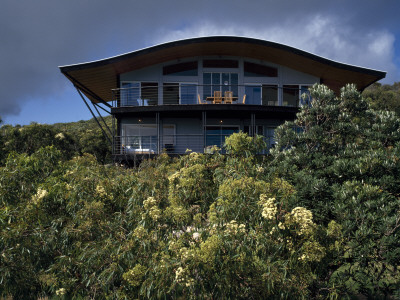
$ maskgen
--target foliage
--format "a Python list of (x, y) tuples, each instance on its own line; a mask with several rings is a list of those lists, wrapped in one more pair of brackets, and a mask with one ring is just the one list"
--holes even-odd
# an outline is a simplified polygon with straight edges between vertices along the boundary
[[(41, 296), (83, 298), (197, 298), (199, 294), (206, 298), (262, 298), (280, 295), (284, 298), (294, 296), (308, 297), (321, 269), (317, 266), (331, 251), (336, 239), (328, 237), (328, 229), (314, 222), (310, 211), (302, 207), (292, 207), (289, 200), (296, 193), (289, 184), (278, 178), (269, 179), (259, 165), (253, 164), (252, 170), (242, 171), (258, 160), (251, 155), (241, 156), (234, 151), (230, 157), (215, 151), (212, 155), (195, 153), (173, 160), (164, 154), (152, 161), (144, 162), (137, 170), (101, 165), (89, 154), (64, 162), (60, 160), (61, 152), (53, 147), (46, 147), (30, 155), (13, 153), (0, 169), (0, 203), (1, 207), (0, 230), (0, 267), (1, 293), (22, 300)], [(226, 139), (227, 147), (247, 141), (247, 136), (239, 134)], [(271, 205), (275, 208), (269, 214), (265, 213)]]
[(363, 93), (363, 97), (368, 101), (373, 109), (382, 110), (390, 110), (395, 111), (398, 116), (400, 115), (400, 82), (396, 82), (392, 85), (387, 84), (383, 85), (379, 83), (375, 83), (367, 88)]
[[(81, 154), (85, 144), (89, 146), (92, 137), (100, 143), (100, 137), (82, 128), (80, 124), (50, 127), (33, 124), (19, 132), (19, 127), (2, 127), (3, 147), (9, 147), (0, 167), (0, 296), (18, 299), (36, 299), (43, 296), (52, 299), (93, 299), (178, 298), (182, 299), (213, 298), (263, 299), (314, 298), (395, 297), (400, 291), (399, 259), (400, 197), (400, 121), (394, 112), (373, 110), (352, 85), (344, 87), (339, 98), (323, 85), (316, 85), (311, 89), (312, 101), (309, 106), (303, 106), (295, 121), (286, 123), (275, 131), (277, 144), (268, 158), (257, 156), (266, 147), (260, 138), (253, 139), (242, 133), (234, 134), (226, 139), (224, 156), (217, 148), (205, 154), (191, 152), (179, 158), (171, 158), (164, 154), (133, 169), (103, 164), (101, 148), (89, 150), (96, 154)], [(25, 129), (38, 139), (23, 145), (30, 153), (16, 151)], [(71, 139), (69, 145), (58, 144), (55, 137), (60, 132)]]
[[(111, 162), (111, 147), (95, 121), (93, 120), (68, 123), (59, 123), (52, 125), (34, 123), (24, 126), (19, 126), (3, 125), (0, 129), (0, 164), (4, 162), (10, 152), (25, 153), (30, 155), (42, 147), (49, 146), (53, 146), (60, 150), (66, 160), (71, 159), (73, 156), (88, 153), (94, 154), (101, 163)], [(111, 117), (104, 118), (109, 127), (111, 124)]]
[(274, 159), (272, 165), (271, 172), (288, 180), (296, 190), (296, 203), (312, 210), (317, 222), (328, 224), (333, 218), (343, 229), (343, 239), (340, 257), (330, 263), (329, 279), (341, 293), (356, 294), (363, 294), (373, 297), (384, 296), (392, 293), (399, 288), (399, 278), (397, 264), (399, 258), (400, 184), (400, 121), (394, 112), (372, 110), (353, 86), (349, 85), (342, 89), (340, 97), (335, 97), (333, 93), (322, 85), (316, 85), (311, 90), (312, 102), (310, 106), (303, 107), (294, 122), (288, 122), (277, 130), (277, 146), (272, 152)]

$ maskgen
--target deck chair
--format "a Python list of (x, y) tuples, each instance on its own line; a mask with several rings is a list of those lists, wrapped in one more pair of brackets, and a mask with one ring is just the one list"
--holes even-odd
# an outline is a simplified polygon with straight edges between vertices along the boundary
[(214, 104), (221, 104), (222, 102), (222, 98), (221, 91), (214, 91)]
[(245, 104), (246, 96), (246, 94), (244, 94), (242, 104)]
[(225, 91), (224, 96), (224, 100), (225, 104), (232, 104), (233, 98), (233, 92), (231, 91)]
[(198, 94), (198, 104), (206, 104), (206, 102), (203, 102), (201, 99), (200, 94)]

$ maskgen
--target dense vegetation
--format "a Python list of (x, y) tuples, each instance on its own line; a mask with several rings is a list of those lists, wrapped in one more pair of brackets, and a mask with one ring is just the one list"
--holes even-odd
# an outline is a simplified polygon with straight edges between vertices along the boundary
[[(98, 126), (94, 119), (87, 121), (83, 121), (68, 123), (57, 123), (52, 125), (40, 124), (34, 122), (29, 125), (24, 126), (16, 125), (18, 126), (4, 125), (0, 127), (0, 163), (4, 163), (9, 153), (14, 152), (22, 154), (23, 153), (30, 155), (42, 147), (48, 146), (52, 146), (61, 151), (63, 158), (68, 160), (77, 155), (81, 155), (84, 153), (89, 153), (95, 156), (100, 163), (107, 163), (111, 162), (111, 148), (110, 144)], [(104, 119), (107, 125), (111, 128), (111, 117), (105, 117)]]
[(364, 98), (371, 104), (371, 108), (381, 110), (392, 110), (396, 112), (396, 114), (400, 116), (400, 82), (396, 82), (392, 85), (375, 83), (367, 88), (363, 93)]
[[(11, 295), (16, 299), (46, 296), (57, 299), (68, 298), (130, 299), (139, 298), (238, 298), (242, 299), (291, 298), (339, 298), (365, 296), (379, 298), (400, 296), (399, 260), (400, 256), (400, 122), (395, 112), (373, 110), (351, 84), (343, 89), (339, 98), (323, 85), (315, 85), (312, 90), (312, 103), (302, 108), (295, 121), (286, 123), (276, 131), (277, 145), (268, 158), (255, 155), (265, 145), (260, 138), (253, 139), (240, 132), (226, 139), (226, 156), (215, 149), (212, 154), (190, 153), (180, 158), (172, 159), (165, 155), (143, 163), (136, 169), (105, 165), (89, 154), (79, 155), (80, 148), (66, 151), (77, 141), (73, 138), (62, 140), (67, 144), (49, 143), (25, 153), (9, 150), (0, 168), (0, 295)], [(9, 136), (3, 134), (1, 143), (7, 143)]]

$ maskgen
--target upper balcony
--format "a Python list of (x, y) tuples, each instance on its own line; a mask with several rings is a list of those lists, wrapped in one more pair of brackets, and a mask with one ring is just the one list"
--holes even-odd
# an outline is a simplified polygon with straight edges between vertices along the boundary
[(196, 105), (219, 105), (218, 109), (226, 109), (228, 105), (242, 105), (263, 106), (289, 108), (296, 108), (303, 105), (309, 101), (308, 86), (302, 85), (285, 85), (281, 86), (275, 85), (256, 84), (252, 85), (234, 85), (230, 84), (216, 85), (200, 85), (192, 83), (165, 83), (161, 86), (156, 83), (146, 82), (132, 82), (123, 84), (123, 88), (113, 89), (113, 100), (112, 104), (113, 108), (127, 108), (148, 107), (148, 110), (157, 106), (173, 106), (178, 110), (177, 106)]

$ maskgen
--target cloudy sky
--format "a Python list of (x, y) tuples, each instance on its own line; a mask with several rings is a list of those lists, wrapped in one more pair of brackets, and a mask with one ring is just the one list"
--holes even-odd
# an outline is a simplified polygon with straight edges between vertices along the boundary
[(258, 38), (285, 44), (331, 59), (355, 65), (386, 71), (388, 76), (381, 82), (391, 84), (400, 80), (400, 0), (338, 0), (334, 1), (314, 0), (281, 0), (277, 1), (263, 0), (168, 0), (147, 1), (131, 0), (2, 0), (0, 14), (0, 118), (7, 124), (28, 124), (33, 121), (43, 123), (67, 122), (89, 119), (91, 115), (70, 82), (60, 73), (58, 66), (80, 63), (117, 55), (168, 41), (192, 37), (216, 35), (234, 35)]

